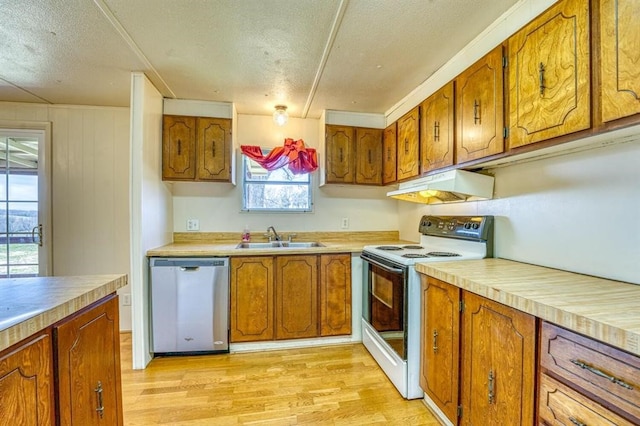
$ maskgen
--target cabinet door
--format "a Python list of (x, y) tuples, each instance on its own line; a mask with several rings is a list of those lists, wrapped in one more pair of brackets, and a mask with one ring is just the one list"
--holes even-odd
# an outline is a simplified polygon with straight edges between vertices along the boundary
[(454, 286), (433, 278), (422, 275), (421, 280), (422, 297), (421, 302), (422, 310), (420, 387), (442, 411), (453, 424), (457, 423), (458, 392), (459, 382), (459, 348), (460, 312), (459, 308), (460, 300), (460, 289)]
[(54, 336), (56, 347), (56, 368), (58, 376), (59, 406), (60, 425), (123, 425), (121, 393), (118, 300), (114, 293), (54, 327)]
[(461, 398), (463, 409), (461, 424), (468, 425), (532, 425), (534, 420), (535, 347), (535, 317), (468, 292), (463, 292), (464, 308), (463, 316), (462, 365), (462, 375)]
[(198, 156), (197, 179), (205, 181), (223, 181), (227, 182), (231, 180), (232, 160), (231, 120), (227, 119), (198, 117), (197, 122), (197, 148)]
[(34, 426), (54, 425), (54, 386), (52, 364), (52, 352), (51, 339), (49, 333), (45, 332), (25, 343), (10, 349), (0, 354), (0, 425), (5, 426), (23, 425)]
[(276, 311), (275, 315), (276, 321), (276, 339), (288, 339), (318, 336), (318, 289), (317, 256), (277, 256), (276, 261)]
[(381, 185), (382, 181), (382, 129), (356, 128), (356, 169), (355, 184)]
[(397, 123), (394, 123), (386, 128), (383, 135), (383, 161), (382, 182), (384, 185), (392, 183), (397, 180), (397, 165), (396, 161), (397, 155)]
[(397, 180), (403, 180), (420, 175), (419, 174), (419, 107), (415, 107), (397, 121)]
[(176, 116), (165, 115), (163, 118), (163, 141), (162, 172), (164, 180), (193, 180), (196, 176), (196, 117)]
[(272, 340), (274, 336), (274, 283), (273, 279), (274, 263), (272, 257), (231, 257), (231, 263), (230, 303), (231, 307), (230, 329), (230, 342), (238, 342)]
[(635, 114), (640, 113), (640, 48), (640, 25), (638, 21), (640, 14), (640, 3), (636, 0), (600, 0), (600, 16), (601, 36), (600, 55), (601, 53), (602, 118), (604, 122)]
[(504, 148), (503, 76), (503, 62), (502, 47), (500, 45), (461, 74), (456, 80), (456, 114), (457, 118), (455, 151), (456, 163), (460, 163), (489, 156), (503, 152)]
[(424, 101), (421, 106), (420, 135), (422, 159), (421, 174), (444, 167), (453, 165), (454, 159), (454, 136), (455, 132), (454, 113), (454, 84), (453, 81), (443, 87)]
[(351, 300), (351, 254), (343, 254), (329, 255), (320, 255), (320, 273), (319, 277), (320, 289), (320, 300), (321, 336), (346, 335), (351, 334), (351, 309), (352, 305)]
[(510, 148), (518, 147), (585, 129), (590, 127), (590, 103), (589, 2), (582, 0), (564, 0), (557, 3), (509, 39), (509, 110), (510, 128), (508, 141)]
[(354, 183), (355, 149), (355, 141), (354, 128), (347, 126), (340, 126), (326, 125), (326, 183)]

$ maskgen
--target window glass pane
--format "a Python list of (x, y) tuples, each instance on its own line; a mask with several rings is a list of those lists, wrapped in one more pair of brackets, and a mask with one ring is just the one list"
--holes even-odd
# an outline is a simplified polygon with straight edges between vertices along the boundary
[(8, 178), (9, 190), (9, 200), (14, 201), (34, 201), (38, 199), (38, 180), (37, 175), (27, 174), (14, 174), (10, 173)]
[(23, 239), (24, 235), (13, 235), (12, 233), (9, 248), (9, 264), (38, 264), (38, 245), (34, 243), (25, 243)]
[(6, 183), (7, 176), (4, 169), (3, 168), (0, 172), (0, 200), (7, 200), (7, 187)]
[[(34, 227), (38, 226), (38, 219), (37, 202), (32, 203), (9, 203), (10, 214), (9, 221), (9, 232), (26, 232), (30, 234)], [(0, 229), (2, 229), (1, 224)]]
[(0, 277), (7, 277), (7, 266), (5, 265), (0, 265)]
[(6, 234), (1, 236), (0, 237), (0, 265), (6, 265), (8, 260), (7, 253), (7, 238)]
[(7, 231), (7, 212), (6, 207), (7, 209), (7, 204), (5, 203), (0, 203), (0, 233), (6, 233)]
[(10, 267), (10, 273), (12, 277), (19, 276), (38, 276), (38, 265), (15, 265)]

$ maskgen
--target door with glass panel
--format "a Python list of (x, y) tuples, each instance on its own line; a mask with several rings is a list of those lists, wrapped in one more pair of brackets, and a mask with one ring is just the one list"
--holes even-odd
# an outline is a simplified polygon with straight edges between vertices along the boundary
[(44, 237), (50, 233), (44, 227), (49, 223), (47, 203), (48, 197), (44, 169), (44, 131), (18, 130), (0, 129), (0, 277), (24, 277), (49, 275), (49, 261), (48, 238)]

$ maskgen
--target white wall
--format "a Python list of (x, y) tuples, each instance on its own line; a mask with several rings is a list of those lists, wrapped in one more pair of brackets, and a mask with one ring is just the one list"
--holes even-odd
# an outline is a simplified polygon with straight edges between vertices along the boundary
[[(52, 246), (52, 275), (113, 274), (129, 274), (129, 108), (123, 108), (32, 104), (0, 102), (0, 119), (5, 124), (12, 122), (52, 122), (51, 160)], [(130, 329), (130, 308), (121, 306), (120, 324), (123, 329)], [(128, 293), (128, 287), (121, 290)]]
[(172, 242), (172, 201), (169, 189), (161, 180), (162, 127), (163, 99), (159, 92), (142, 73), (132, 73), (131, 106), (131, 184), (131, 275), (133, 318), (132, 324), (133, 356), (133, 368), (142, 369), (151, 360), (150, 349), (148, 267), (146, 250)]
[[(200, 232), (226, 232), (237, 231), (239, 236), (245, 225), (249, 225), (251, 232), (264, 233), (268, 226), (274, 226), (279, 232), (296, 231), (344, 231), (340, 227), (342, 217), (349, 218), (349, 231), (378, 230), (396, 230), (398, 226), (396, 203), (385, 196), (387, 188), (356, 186), (345, 185), (341, 186), (332, 185), (318, 188), (319, 176), (317, 170), (313, 176), (314, 213), (267, 213), (241, 212), (242, 188), (242, 179), (238, 173), (237, 186), (220, 183), (173, 183), (174, 223), (174, 232), (186, 232), (186, 220), (191, 218), (200, 220)], [(277, 127), (269, 116), (246, 115), (239, 114), (237, 120), (237, 131), (233, 138), (235, 146), (239, 149), (239, 145), (256, 145), (267, 147), (282, 145), (285, 138), (302, 139), (308, 147), (319, 148), (320, 121), (316, 119), (301, 119), (291, 118), (285, 126)], [(240, 166), (241, 156), (237, 155), (237, 172)], [(325, 161), (319, 151), (319, 162)]]
[(495, 198), (487, 201), (428, 206), (398, 201), (401, 238), (413, 240), (418, 239), (417, 224), (422, 214), (496, 215), (495, 240), (495, 256), (525, 262), (640, 284), (640, 167), (640, 137), (636, 141), (494, 169), (495, 177)]

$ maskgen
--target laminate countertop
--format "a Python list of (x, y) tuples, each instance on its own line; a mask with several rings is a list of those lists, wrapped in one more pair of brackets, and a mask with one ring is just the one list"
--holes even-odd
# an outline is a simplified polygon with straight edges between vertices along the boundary
[(93, 275), (91, 276), (15, 278), (0, 279), (0, 351), (5, 349), (23, 340), (119, 289), (127, 284), (127, 275)]
[(640, 356), (640, 285), (611, 280), (503, 259), (483, 259), (477, 260), (422, 263), (416, 264), (417, 271), (503, 304)]

